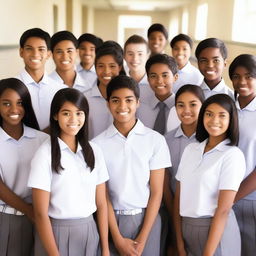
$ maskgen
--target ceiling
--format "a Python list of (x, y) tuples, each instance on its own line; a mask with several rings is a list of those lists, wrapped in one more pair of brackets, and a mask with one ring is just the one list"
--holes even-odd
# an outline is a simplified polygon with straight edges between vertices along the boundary
[(96, 8), (104, 9), (123, 10), (144, 11), (165, 11), (181, 6), (190, 2), (192, 1), (190, 0), (82, 0), (82, 3), (89, 6)]

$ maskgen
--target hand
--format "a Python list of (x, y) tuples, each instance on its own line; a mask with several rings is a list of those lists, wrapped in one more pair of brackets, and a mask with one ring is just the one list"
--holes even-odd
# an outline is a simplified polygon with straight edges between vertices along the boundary
[(183, 247), (182, 249), (178, 249), (178, 255), (181, 256), (187, 256), (187, 253), (185, 249)]
[(34, 212), (32, 204), (27, 204), (27, 206), (24, 212), (24, 213), (33, 223), (35, 221), (34, 214)]
[(137, 256), (139, 255), (136, 249), (137, 244), (138, 243), (133, 240), (128, 238), (123, 238), (116, 244), (115, 245), (118, 251), (121, 256)]
[(136, 241), (138, 240), (134, 241), (134, 244), (137, 251), (138, 255), (142, 255), (145, 245), (145, 243), (140, 241)]

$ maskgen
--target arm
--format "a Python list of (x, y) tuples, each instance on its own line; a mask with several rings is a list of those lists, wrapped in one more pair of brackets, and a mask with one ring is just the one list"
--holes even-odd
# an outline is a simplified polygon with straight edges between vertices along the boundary
[(47, 252), (48, 256), (60, 256), (57, 247), (52, 229), (52, 228), (48, 214), (49, 201), (50, 197), (50, 193), (47, 191), (42, 190), (33, 188), (32, 191), (35, 216), (35, 221), (38, 233), (43, 245)]
[(256, 169), (254, 169), (241, 183), (238, 191), (235, 198), (235, 202), (236, 202), (243, 198), (249, 194), (256, 190)]
[(100, 237), (100, 241), (102, 250), (102, 256), (106, 256), (109, 255), (108, 236), (108, 222), (106, 217), (107, 215), (108, 207), (107, 209), (106, 192), (106, 187), (105, 183), (103, 183), (96, 186), (96, 196), (97, 214), (97, 218), (99, 233)]
[(163, 191), (164, 173), (164, 169), (160, 169), (156, 170), (151, 170), (150, 174), (150, 178), (149, 182), (150, 186), (150, 195), (145, 214), (141, 230), (136, 238), (137, 245), (136, 246), (139, 255), (141, 255), (143, 251), (148, 237), (153, 225), (159, 210), (162, 198)]
[(108, 216), (109, 226), (112, 237), (114, 244), (120, 255), (124, 255), (137, 256), (138, 254), (135, 248), (135, 241), (132, 241), (134, 240), (128, 238), (124, 238), (121, 234), (118, 227), (114, 211), (112, 204), (109, 197), (108, 192), (107, 194), (108, 214)]
[(180, 183), (178, 180), (176, 183), (176, 188), (174, 202), (174, 219), (175, 229), (177, 241), (177, 245), (179, 256), (185, 256), (188, 254), (186, 254), (184, 242), (182, 232), (181, 224), (180, 207), (179, 208), (180, 202)]
[(230, 209), (232, 207), (236, 192), (231, 190), (220, 190), (219, 195), (218, 201), (218, 205), (216, 210), (211, 224), (209, 233), (207, 241), (204, 249), (203, 256), (213, 256), (218, 245), (221, 239), (223, 233)]
[(1, 178), (0, 179), (0, 199), (6, 203), (8, 205), (14, 208), (28, 216), (31, 221), (34, 221), (34, 214), (32, 205), (27, 203), (21, 198), (17, 195), (4, 184)]

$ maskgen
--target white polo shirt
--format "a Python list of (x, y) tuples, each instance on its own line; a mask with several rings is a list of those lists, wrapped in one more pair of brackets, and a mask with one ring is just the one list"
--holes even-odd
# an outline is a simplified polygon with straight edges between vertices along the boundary
[(103, 96), (101, 94), (97, 85), (84, 93), (88, 101), (89, 105), (89, 139), (91, 139), (97, 136), (98, 135), (110, 126), (113, 122), (113, 118), (107, 106), (107, 102)]
[(110, 177), (108, 183), (109, 192), (112, 203), (115, 210), (124, 210), (142, 208), (146, 208), (148, 203), (150, 192), (149, 182), (150, 178), (150, 172), (159, 169), (171, 166), (169, 151), (164, 137), (158, 133), (146, 127), (138, 120), (136, 124), (126, 137), (119, 133), (113, 124), (105, 131), (93, 140), (95, 142), (100, 146), (103, 152)]
[(92, 146), (95, 157), (95, 168), (91, 171), (85, 162), (80, 144), (78, 144), (77, 153), (72, 152), (66, 144), (60, 139), (58, 139), (61, 153), (61, 164), (64, 170), (61, 170), (59, 174), (51, 168), (51, 144), (49, 139), (38, 149), (31, 163), (31, 170), (28, 182), (28, 187), (44, 190), (50, 192), (50, 199), (48, 212), (50, 217), (58, 219), (71, 219), (88, 217), (94, 212), (96, 211), (96, 196), (95, 194), (97, 185), (103, 183), (108, 180), (108, 173), (105, 164), (103, 155), (99, 147), (93, 143), (89, 143)]
[(178, 70), (178, 78), (173, 85), (173, 92), (176, 93), (180, 87), (181, 87), (186, 84), (198, 85), (198, 86), (202, 84), (203, 80), (203, 77), (199, 70), (189, 62), (182, 68), (183, 69)]
[[(73, 84), (72, 88), (76, 89), (84, 93), (86, 91), (91, 88), (88, 84), (86, 80), (85, 81), (77, 71), (76, 74), (75, 80)], [(65, 84), (61, 77), (60, 76), (55, 69), (49, 76), (54, 80), (61, 84), (62, 84), (68, 88), (69, 88), (69, 86)]]
[(82, 78), (83, 80), (87, 81), (87, 84), (89, 88), (91, 88), (96, 84), (97, 80), (97, 76), (94, 64), (89, 70), (84, 69), (81, 65), (80, 62), (76, 67), (76, 69), (79, 74)]
[(172, 166), (169, 170), (171, 174), (171, 186), (173, 193), (175, 192), (176, 182), (175, 176), (177, 172), (180, 161), (185, 148), (188, 144), (192, 143), (197, 141), (195, 137), (195, 133), (189, 137), (186, 136), (183, 131), (180, 125), (179, 126), (166, 134), (165, 137), (170, 151)]
[(180, 183), (180, 215), (182, 216), (195, 218), (208, 216), (213, 216), (217, 207), (218, 202), (219, 190), (230, 190), (237, 191), (244, 176), (246, 166), (245, 165), (245, 160), (243, 154), (239, 148), (234, 146), (228, 146), (229, 140), (226, 139), (211, 150), (205, 153), (204, 151), (207, 141), (206, 140), (201, 143), (190, 143), (185, 149), (181, 159), (176, 178)]
[(213, 95), (217, 94), (221, 94), (221, 93), (229, 95), (234, 101), (234, 93), (225, 83), (223, 78), (218, 85), (214, 88), (211, 90), (205, 82), (204, 80), (200, 86), (204, 93), (206, 99)]
[[(238, 101), (236, 101), (237, 111), (238, 109), (239, 127), (239, 142), (238, 146), (242, 151), (244, 154), (246, 162), (246, 170), (245, 177), (247, 177), (256, 167), (256, 112), (256, 98), (254, 98), (245, 108), (241, 109)], [(252, 193), (245, 197), (245, 199), (250, 200), (256, 200), (256, 191), (252, 192)]]
[[(0, 176), (2, 180), (5, 184), (9, 188), (16, 194), (27, 202), (32, 202), (31, 191), (27, 188), (27, 184), (30, 168), (30, 162), (33, 157), (35, 152), (44, 141), (49, 137), (47, 134), (31, 128), (24, 125), (23, 127), (24, 131), (22, 136), (18, 141), (11, 137), (0, 127)], [(0, 200), (0, 204), (4, 204), (6, 203)]]
[[(141, 121), (144, 125), (152, 129), (153, 129), (159, 110), (158, 104), (159, 100), (154, 96), (156, 95), (151, 95), (150, 99), (148, 99), (147, 103), (141, 102), (136, 114), (137, 116)], [(166, 129), (167, 133), (169, 131), (167, 128), (171, 126), (169, 124), (167, 127), (168, 122), (172, 122), (172, 120), (169, 120), (170, 116), (169, 115), (171, 109), (175, 104), (175, 96), (173, 93), (171, 96), (167, 98), (164, 102), (166, 105)]]
[(38, 122), (41, 130), (42, 130), (49, 126), (50, 112), (50, 106), (53, 98), (56, 92), (61, 89), (66, 87), (52, 79), (46, 74), (45, 73), (42, 79), (39, 83), (36, 83), (26, 70), (25, 69), (16, 77), (20, 80), (26, 85), (30, 93), (33, 107)]

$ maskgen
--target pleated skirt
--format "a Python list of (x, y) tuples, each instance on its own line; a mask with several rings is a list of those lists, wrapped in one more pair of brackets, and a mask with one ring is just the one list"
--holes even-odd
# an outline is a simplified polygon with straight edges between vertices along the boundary
[[(117, 225), (118, 223), (119, 230), (123, 237), (129, 238), (134, 240), (140, 232), (144, 218), (145, 213), (144, 209), (141, 214), (131, 215), (116, 215)], [(160, 248), (161, 226), (161, 218), (159, 214), (158, 214), (152, 228), (143, 251), (142, 256), (159, 256), (160, 254)], [(112, 241), (110, 241), (110, 254), (113, 256), (119, 256), (118, 252), (117, 252)]]
[(256, 254), (256, 200), (246, 200), (244, 199), (239, 201), (233, 206), (241, 233), (242, 249), (242, 256), (255, 256)]
[(33, 245), (34, 244), (33, 225), (31, 221), (29, 220), (27, 216), (19, 216), (11, 214), (0, 213), (0, 256), (28, 256), (32, 255)]
[[(212, 218), (198, 218), (182, 217), (182, 231), (186, 249), (188, 256), (202, 256), (207, 241), (211, 223)], [(231, 210), (229, 215), (227, 221), (221, 240), (213, 256), (241, 256), (241, 241), (239, 229), (234, 212)]]
[[(88, 216), (90, 217), (79, 219), (51, 219), (51, 221), (53, 232), (58, 249), (61, 256), (96, 256), (97, 254), (99, 243), (99, 237), (97, 229), (96, 224), (92, 216)], [(48, 256), (42, 244), (38, 235), (36, 233), (35, 244), (35, 256)]]

